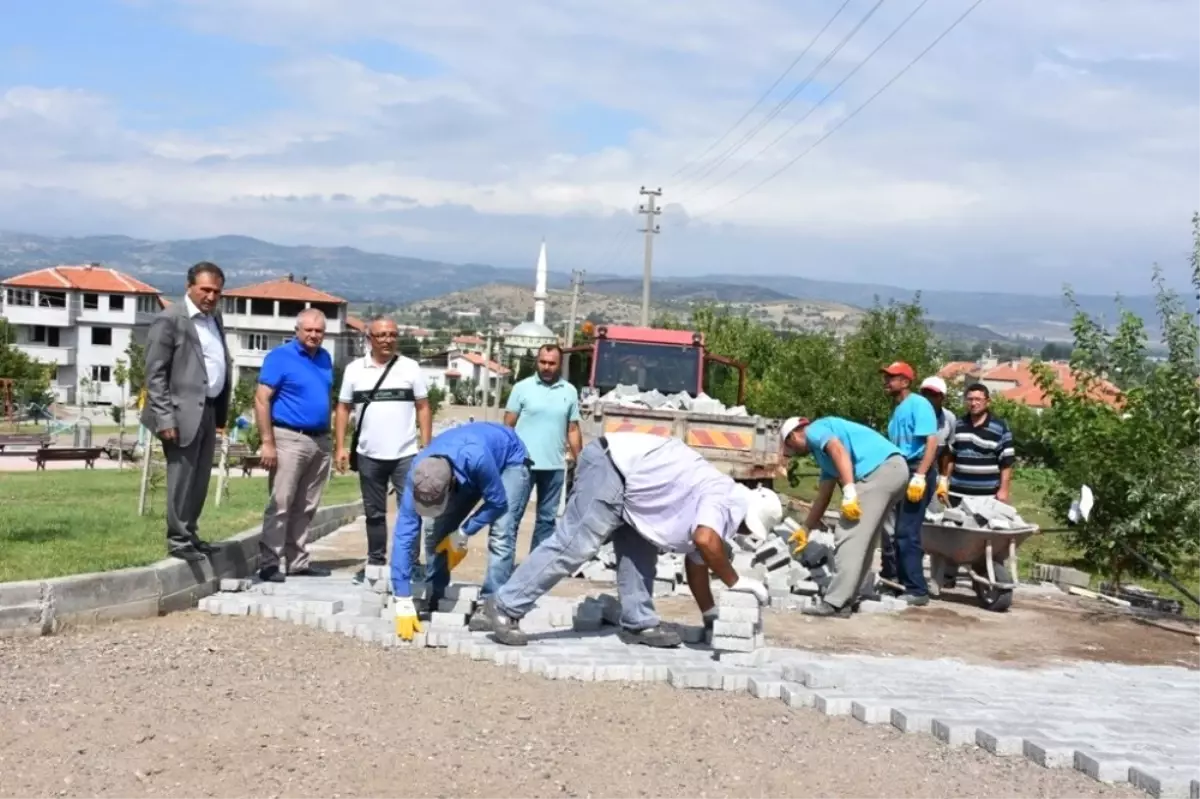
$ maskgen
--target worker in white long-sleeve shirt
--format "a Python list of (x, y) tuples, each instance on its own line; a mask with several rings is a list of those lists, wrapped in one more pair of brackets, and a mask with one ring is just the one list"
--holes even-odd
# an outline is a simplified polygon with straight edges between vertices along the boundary
[(484, 611), (497, 642), (517, 646), (527, 643), (518, 623), (544, 594), (590, 559), (611, 536), (617, 558), (617, 585), (621, 608), (619, 637), (627, 643), (670, 648), (681, 645), (679, 633), (661, 627), (653, 602), (653, 587), (659, 550), (686, 554), (687, 583), (706, 622), (715, 615), (709, 572), (731, 589), (752, 593), (763, 606), (768, 602), (767, 590), (760, 581), (739, 577), (730, 562), (726, 543), (742, 528), (764, 537), (782, 520), (782, 506), (777, 494), (766, 488), (751, 490), (719, 471), (681, 440), (640, 433), (611, 433), (586, 445), (577, 462), (575, 487), (553, 534), (522, 563), (496, 595), (485, 603)]

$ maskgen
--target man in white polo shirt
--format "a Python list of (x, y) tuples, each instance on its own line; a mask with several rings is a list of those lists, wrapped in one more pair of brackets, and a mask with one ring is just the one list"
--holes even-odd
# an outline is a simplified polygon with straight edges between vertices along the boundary
[[(367, 533), (368, 565), (387, 566), (387, 499), (389, 481), (399, 496), (403, 491), (409, 468), (420, 447), (427, 446), (432, 436), (432, 416), (426, 383), (416, 360), (397, 354), (398, 328), (394, 320), (378, 317), (368, 324), (370, 353), (347, 365), (343, 375), (335, 417), (335, 465), (340, 473), (352, 468), (359, 474)], [(356, 425), (349, 448), (346, 443), (346, 430), (352, 408), (355, 414)], [(413, 547), (415, 561), (419, 548)]]

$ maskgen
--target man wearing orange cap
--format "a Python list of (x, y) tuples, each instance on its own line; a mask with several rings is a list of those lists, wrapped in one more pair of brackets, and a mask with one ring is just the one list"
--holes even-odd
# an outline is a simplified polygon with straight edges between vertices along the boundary
[(936, 465), (938, 450), (938, 425), (933, 406), (925, 397), (911, 392), (916, 373), (908, 363), (895, 362), (882, 369), (884, 388), (896, 405), (888, 425), (888, 437), (907, 461), (910, 477), (906, 492), (885, 530), (881, 575), (882, 579), (901, 583), (905, 589), (902, 598), (911, 605), (924, 605), (928, 603), (928, 588), (924, 574), (921, 532), (926, 510), (933, 496), (937, 478)]

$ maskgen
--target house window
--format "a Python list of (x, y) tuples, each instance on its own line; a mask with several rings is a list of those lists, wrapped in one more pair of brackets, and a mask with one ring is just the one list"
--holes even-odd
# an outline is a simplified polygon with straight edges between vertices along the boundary
[(32, 326), (30, 329), (30, 341), (33, 343), (46, 343), (46, 327), (38, 325), (40, 326)]
[(250, 301), (250, 315), (275, 316), (275, 300), (261, 299), (252, 298)]
[(66, 308), (66, 296), (64, 292), (57, 292), (39, 291), (39, 306), (51, 308)]
[(110, 311), (123, 311), (125, 306), (125, 299), (124, 295), (114, 294), (108, 296), (108, 306)]
[(83, 293), (82, 306), (84, 310), (97, 310), (99, 307), (99, 298), (97, 294), (93, 293)]
[(106, 365), (93, 365), (91, 368), (91, 379), (93, 383), (111, 383), (111, 367)]
[(29, 290), (8, 288), (6, 292), (6, 300), (8, 305), (19, 306), (33, 306), (33, 292)]
[(266, 351), (270, 349), (270, 344), (268, 336), (264, 334), (248, 334), (243, 337), (243, 348), (252, 351)]
[(146, 313), (151, 314), (156, 313), (160, 308), (160, 304), (156, 296), (141, 295), (137, 297), (137, 313)]
[(91, 327), (91, 344), (97, 346), (112, 346), (112, 327)]

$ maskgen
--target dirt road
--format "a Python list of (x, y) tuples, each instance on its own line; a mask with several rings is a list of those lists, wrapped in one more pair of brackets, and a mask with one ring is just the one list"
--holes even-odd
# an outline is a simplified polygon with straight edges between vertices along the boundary
[(1139, 796), (1130, 786), (1108, 788), (1070, 770), (1045, 770), (1023, 759), (1000, 759), (977, 750), (953, 750), (922, 737), (750, 698), (711, 692), (680, 692), (664, 685), (556, 682), (428, 650), (386, 650), (307, 628), (251, 618), (219, 618), (192, 613), (26, 641), (0, 641), (0, 775), (1, 796), (860, 796)]

